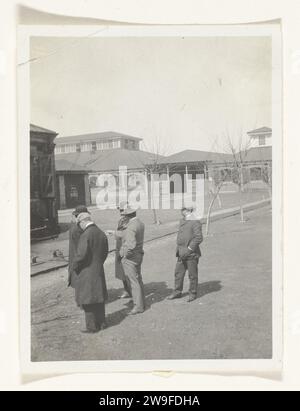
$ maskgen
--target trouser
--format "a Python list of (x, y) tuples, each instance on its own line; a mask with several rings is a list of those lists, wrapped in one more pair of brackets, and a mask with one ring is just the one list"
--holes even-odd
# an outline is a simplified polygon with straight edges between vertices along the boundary
[(83, 311), (84, 309), (85, 315), (86, 329), (89, 331), (99, 331), (102, 325), (105, 321), (105, 304), (103, 303), (95, 303), (97, 304), (92, 304), (82, 305)]
[(144, 311), (145, 307), (145, 302), (144, 287), (141, 274), (141, 263), (136, 263), (130, 260), (124, 258), (122, 262), (124, 270), (126, 276), (129, 280), (130, 289), (130, 293), (132, 296), (135, 307), (138, 311)]
[(194, 258), (192, 259), (188, 259), (183, 261), (178, 259), (175, 270), (175, 293), (179, 294), (182, 292), (183, 288), (184, 279), (186, 271), (188, 270), (189, 280), (190, 282), (189, 287), (189, 291), (190, 295), (196, 296), (198, 287), (198, 258)]
[(125, 279), (121, 281), (123, 281), (123, 285), (125, 292), (127, 292), (130, 297), (132, 297), (132, 292), (130, 282), (128, 278)]

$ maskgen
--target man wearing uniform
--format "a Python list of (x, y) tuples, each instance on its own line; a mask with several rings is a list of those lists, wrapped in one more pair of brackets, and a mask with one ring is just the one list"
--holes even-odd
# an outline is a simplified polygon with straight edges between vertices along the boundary
[(183, 207), (181, 212), (183, 217), (180, 222), (177, 240), (177, 244), (176, 257), (178, 258), (175, 270), (175, 285), (173, 293), (167, 298), (171, 300), (182, 297), (182, 293), (185, 274), (187, 270), (188, 272), (190, 282), (189, 289), (189, 297), (187, 301), (190, 302), (197, 298), (198, 278), (198, 262), (201, 255), (199, 244), (203, 241), (202, 228), (200, 219), (193, 213), (194, 209), (193, 206)]
[(123, 282), (124, 291), (119, 298), (132, 298), (130, 282), (128, 278), (125, 274), (122, 262), (122, 259), (120, 255), (120, 251), (122, 244), (122, 238), (125, 231), (127, 227), (129, 220), (128, 216), (123, 215), (124, 208), (127, 206), (127, 202), (121, 202), (119, 208), (121, 218), (118, 223), (117, 229), (115, 232), (116, 245), (115, 258), (115, 277)]
[(144, 224), (137, 218), (135, 209), (133, 209), (128, 205), (126, 205), (122, 214), (128, 218), (128, 222), (122, 236), (122, 243), (119, 254), (122, 259), (122, 263), (126, 277), (128, 278), (134, 303), (134, 307), (130, 313), (132, 315), (144, 312), (145, 306), (144, 286), (142, 280), (141, 269), (144, 253), (143, 247), (144, 239)]

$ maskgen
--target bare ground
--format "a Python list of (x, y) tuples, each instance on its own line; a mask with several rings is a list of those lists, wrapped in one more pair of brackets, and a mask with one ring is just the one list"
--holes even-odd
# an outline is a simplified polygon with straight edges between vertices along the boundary
[[(32, 361), (159, 359), (181, 359), (270, 358), (272, 354), (272, 322), (271, 221), (271, 208), (265, 207), (247, 214), (248, 221), (240, 224), (238, 215), (212, 223), (212, 235), (206, 238), (202, 246), (203, 255), (199, 264), (199, 298), (191, 303), (186, 303), (186, 297), (173, 301), (165, 300), (173, 288), (175, 259), (175, 235), (146, 244), (143, 268), (147, 305), (145, 313), (135, 316), (126, 316), (131, 306), (117, 297), (121, 294), (121, 284), (114, 276), (113, 256), (110, 256), (105, 265), (110, 300), (106, 306), (108, 329), (94, 335), (81, 334), (80, 329), (84, 328), (84, 314), (75, 304), (73, 290), (66, 287), (67, 270), (62, 269), (31, 278), (32, 314)], [(188, 286), (187, 276), (184, 286)]]

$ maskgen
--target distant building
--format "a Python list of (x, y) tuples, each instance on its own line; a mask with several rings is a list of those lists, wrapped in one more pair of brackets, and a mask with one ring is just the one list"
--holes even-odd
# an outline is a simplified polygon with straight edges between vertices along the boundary
[(178, 189), (183, 192), (186, 191), (186, 179), (195, 180), (197, 175), (202, 175), (206, 179), (208, 178), (211, 165), (218, 163), (222, 163), (226, 160), (231, 161), (232, 157), (227, 154), (196, 150), (185, 150), (164, 158), (160, 161), (159, 168), (161, 174), (165, 174), (172, 180), (172, 176), (175, 174), (181, 176), (182, 187), (176, 187), (172, 181), (170, 183), (170, 192), (173, 193)]
[[(195, 180), (197, 175), (202, 174), (205, 179), (210, 178), (212, 171), (218, 169), (221, 173), (226, 172), (226, 180), (230, 181), (233, 167), (233, 156), (229, 154), (195, 150), (187, 150), (168, 156), (160, 156), (156, 154), (140, 150), (140, 143), (143, 139), (115, 132), (104, 132), (68, 137), (61, 137), (56, 139), (56, 161), (66, 161), (75, 167), (88, 171), (89, 184), (92, 190), (92, 203), (94, 203), (98, 188), (103, 184), (99, 180), (99, 176), (110, 174), (117, 185), (123, 182), (124, 175), (120, 176), (119, 167), (127, 167), (127, 176), (128, 184), (134, 186), (135, 173), (144, 172), (150, 182), (150, 174), (155, 173), (170, 179), (170, 191), (186, 191), (186, 179)], [(262, 179), (265, 167), (268, 167), (268, 173), (271, 172), (272, 154), (271, 139), (272, 131), (268, 126), (248, 132), (252, 142), (252, 147), (247, 153), (244, 166), (246, 173), (250, 175), (252, 180)], [(182, 187), (175, 187), (171, 178), (173, 174), (181, 175)], [(111, 178), (107, 176), (108, 181)]]
[[(245, 177), (250, 181), (260, 181), (258, 180), (268, 181), (271, 185), (272, 177), (272, 129), (268, 127), (263, 127), (246, 132), (250, 139), (250, 148), (242, 155), (243, 161), (243, 169)], [(219, 168), (220, 170), (225, 167), (223, 163), (213, 165), (213, 169)], [(229, 168), (235, 162), (229, 161), (225, 166)], [(231, 173), (228, 173), (229, 179)]]
[[(160, 174), (166, 173), (169, 178), (174, 174), (180, 174), (182, 178), (182, 191), (185, 191), (186, 187), (185, 181), (188, 179), (195, 180), (197, 175), (202, 174), (205, 179), (209, 179), (216, 171), (224, 176), (225, 181), (232, 182), (235, 164), (232, 154), (210, 152), (195, 150), (185, 150), (164, 158), (160, 162)], [(243, 174), (247, 177), (247, 181), (267, 180), (271, 181), (272, 167), (272, 145), (271, 141), (272, 133), (272, 129), (268, 127), (263, 127), (250, 131), (247, 133), (251, 140), (251, 146), (247, 152), (242, 154), (243, 162)], [(175, 191), (172, 182), (170, 186), (170, 192)]]
[(110, 131), (106, 132), (102, 132), (89, 134), (78, 135), (74, 136), (62, 137), (57, 138), (55, 142), (56, 143), (55, 154), (73, 153), (90, 152), (96, 152), (114, 149), (139, 150), (140, 148), (140, 142), (142, 139), (124, 134)]
[(262, 128), (255, 129), (248, 132), (247, 133), (251, 140), (251, 146), (254, 147), (261, 147), (272, 146), (272, 139), (271, 141), (272, 133), (272, 129), (268, 127), (260, 127)]
[(70, 162), (64, 159), (56, 159), (55, 161), (56, 173), (57, 206), (58, 209), (67, 209), (74, 208), (79, 205), (91, 206), (91, 196), (88, 175), (88, 170), (84, 167)]
[[(69, 137), (60, 137), (55, 140), (56, 146), (56, 161), (66, 160), (70, 163), (84, 168), (89, 170), (89, 181), (91, 187), (96, 187), (99, 175), (109, 174), (115, 177), (117, 182), (119, 181), (119, 167), (127, 167), (128, 179), (137, 172), (144, 171), (147, 164), (151, 163), (156, 156), (152, 153), (140, 150), (140, 143), (143, 139), (111, 131), (109, 132), (96, 133)], [(164, 156), (158, 156), (160, 159)]]

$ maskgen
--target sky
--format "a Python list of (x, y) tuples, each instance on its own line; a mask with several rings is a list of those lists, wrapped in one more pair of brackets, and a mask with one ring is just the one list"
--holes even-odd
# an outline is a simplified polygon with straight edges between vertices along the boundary
[(241, 134), (245, 136), (247, 131), (264, 126), (271, 126), (271, 104), (272, 54), (270, 37), (158, 37), (86, 38), (76, 39), (68, 38), (32, 37), (31, 42), (31, 56), (34, 60), (30, 63), (31, 103), (31, 123), (56, 131), (61, 136), (66, 136), (107, 131), (115, 131), (145, 139), (140, 148), (155, 152), (159, 143), (161, 154), (170, 154), (188, 149), (220, 151), (227, 151), (225, 136), (230, 136), (235, 142)]

